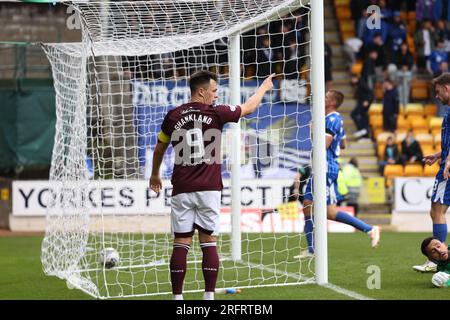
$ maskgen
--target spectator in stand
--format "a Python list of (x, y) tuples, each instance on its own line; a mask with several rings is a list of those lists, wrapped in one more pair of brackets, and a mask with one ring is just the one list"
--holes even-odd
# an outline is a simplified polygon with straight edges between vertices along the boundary
[(370, 88), (367, 83), (365, 78), (361, 78), (358, 83), (357, 96), (357, 104), (351, 113), (351, 116), (358, 130), (354, 133), (354, 137), (359, 139), (364, 138), (369, 138), (369, 131), (368, 110), (373, 100), (373, 88)]
[(450, 72), (449, 67), (449, 63), (446, 61), (443, 62), (442, 61), (439, 67), (439, 71), (436, 75), (436, 77), (441, 75), (441, 74)]
[(387, 138), (385, 150), (384, 153), (383, 161), (380, 161), (380, 172), (382, 176), (384, 173), (384, 167), (389, 164), (399, 164), (400, 162), (400, 157), (398, 148), (396, 143), (394, 143), (394, 140), (392, 136), (391, 136)]
[[(358, 162), (356, 158), (352, 157), (347, 164), (343, 167), (342, 172), (346, 186), (348, 191), (346, 197), (348, 205), (354, 208), (355, 216), (357, 216), (359, 207), (358, 202), (360, 191), (363, 181), (362, 176), (359, 170), (358, 166)], [(339, 188), (339, 181), (338, 186)]]
[(432, 51), (429, 59), (430, 61), (430, 66), (431, 70), (429, 70), (433, 73), (434, 77), (436, 77), (440, 74), (441, 70), (441, 64), (444, 62), (448, 62), (448, 54), (445, 50), (445, 46), (444, 41), (443, 39), (439, 39), (437, 42), (437, 47)]
[(384, 42), (380, 33), (377, 33), (374, 37), (373, 42), (372, 44), (367, 46), (369, 53), (372, 51), (376, 51), (377, 53), (377, 57), (375, 61), (375, 74), (379, 77), (377, 78), (382, 78), (383, 74), (383, 73), (387, 68), (387, 64), (388, 60), (387, 58), (385, 42)]
[(432, 51), (434, 50), (437, 38), (437, 33), (433, 32), (435, 31), (432, 25), (430, 20), (425, 19), (422, 23), (422, 27), (417, 30), (414, 40), (417, 51), (417, 66), (419, 70), (423, 71), (426, 69), (430, 69), (426, 66), (429, 64), (429, 57)]
[(356, 37), (352, 37), (347, 39), (346, 40), (344, 44), (343, 49), (343, 50), (345, 54), (347, 59), (346, 58), (347, 66), (350, 68), (355, 63), (363, 45), (363, 41)]
[(370, 89), (373, 91), (376, 74), (376, 62), (378, 58), (378, 51), (375, 49), (371, 49), (368, 54), (364, 61), (362, 70), (361, 75), (361, 77)]
[(288, 42), (284, 48), (284, 67), (283, 71), (286, 75), (286, 79), (298, 79), (302, 60), (301, 62), (300, 56), (301, 57), (298, 45), (295, 38), (289, 38)]
[(385, 131), (389, 131), (394, 133), (396, 129), (397, 120), (399, 112), (399, 93), (394, 83), (391, 79), (387, 79), (383, 84), (384, 93), (383, 98), (383, 127)]
[(330, 90), (332, 87), (332, 53), (333, 55), (332, 50), (328, 43), (325, 43), (325, 77), (326, 87), (326, 91)]
[(389, 57), (391, 61), (394, 56), (394, 55), (400, 48), (401, 44), (405, 42), (406, 41), (407, 29), (403, 22), (402, 21), (400, 15), (400, 11), (395, 11), (393, 14), (393, 22), (391, 25), (389, 32), (389, 40), (388, 40), (390, 47)]
[(440, 19), (442, 15), (443, 5), (442, 0), (417, 0), (416, 3), (416, 19), (417, 21), (421, 21), (428, 20), (435, 21)]
[[(445, 45), (445, 49), (446, 51), (450, 51), (450, 34), (446, 24), (446, 21), (442, 20), (440, 20), (436, 22), (436, 31), (438, 38), (443, 40)], [(449, 3), (450, 5), (450, 0)]]
[[(377, 35), (381, 35), (381, 42), (384, 43), (386, 42), (389, 34), (390, 25), (382, 19), (381, 18), (380, 24), (380, 28), (373, 28), (373, 27), (370, 23), (365, 25), (363, 36), (363, 40), (365, 45), (368, 46), (374, 44), (374, 40)], [(370, 19), (380, 19), (380, 17), (376, 10), (370, 15)]]
[(407, 71), (411, 71), (413, 67), (414, 63), (414, 58), (410, 51), (406, 42), (403, 42), (400, 46), (400, 50), (396, 52), (393, 61), (396, 66), (398, 70)]
[[(416, 0), (388, 0), (388, 7), (389, 7), (394, 11), (400, 11), (406, 8), (407, 11), (415, 11), (415, 4)], [(405, 4), (406, 1), (406, 6)]]
[(410, 130), (407, 134), (405, 138), (402, 142), (401, 161), (403, 165), (415, 163), (422, 163), (423, 154), (419, 143), (415, 139), (412, 130)]
[(275, 58), (275, 51), (271, 47), (271, 42), (269, 36), (263, 36), (261, 40), (257, 45), (258, 45), (256, 52), (256, 64), (257, 62), (256, 69), (257, 67), (256, 73), (257, 78), (265, 78), (274, 72), (274, 67), (273, 62)]
[(385, 20), (385, 21), (389, 22), (393, 16), (393, 12), (391, 8), (387, 6), (387, 4), (386, 0), (379, 0), (378, 3), (378, 5), (380, 9), (381, 19)]
[(366, 31), (368, 17), (369, 15), (366, 9), (363, 9), (361, 12), (360, 16), (356, 23), (355, 28), (357, 36), (359, 39), (364, 40), (364, 35), (365, 29)]
[(369, 1), (367, 0), (351, 0), (350, 5), (351, 12), (352, 16), (352, 19), (355, 23), (355, 30), (358, 30), (359, 22), (361, 21), (359, 21), (362, 17), (362, 13), (364, 10), (364, 13), (369, 5)]

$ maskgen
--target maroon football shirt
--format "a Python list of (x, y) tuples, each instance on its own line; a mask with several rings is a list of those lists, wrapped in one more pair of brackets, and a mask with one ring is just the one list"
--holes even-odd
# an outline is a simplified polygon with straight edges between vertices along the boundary
[(168, 112), (163, 121), (161, 128), (162, 133), (171, 138), (171, 142), (174, 148), (175, 154), (175, 163), (171, 180), (173, 187), (172, 196), (180, 193), (184, 193), (202, 191), (222, 190), (221, 163), (220, 155), (221, 145), (221, 134), (224, 124), (228, 122), (238, 122), (241, 114), (241, 110), (240, 106), (219, 105), (217, 106), (207, 105), (195, 102), (191, 102), (180, 106)]

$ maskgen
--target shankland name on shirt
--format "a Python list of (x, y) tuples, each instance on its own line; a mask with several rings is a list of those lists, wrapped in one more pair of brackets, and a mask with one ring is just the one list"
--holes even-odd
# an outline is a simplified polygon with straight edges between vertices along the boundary
[(174, 128), (176, 130), (180, 130), (182, 126), (183, 126), (188, 123), (193, 122), (193, 121), (202, 123), (210, 125), (212, 121), (212, 118), (208, 116), (202, 115), (191, 114), (181, 118), (175, 125)]

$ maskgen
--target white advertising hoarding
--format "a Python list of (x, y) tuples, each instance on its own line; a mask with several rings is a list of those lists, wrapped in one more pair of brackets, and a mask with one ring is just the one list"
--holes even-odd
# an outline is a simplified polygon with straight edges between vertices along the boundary
[(399, 213), (406, 212), (404, 213), (424, 212), (429, 213), (431, 206), (431, 198), (434, 181), (434, 178), (395, 178), (395, 211)]
[[(82, 206), (89, 208), (91, 214), (119, 214), (123, 215), (132, 214), (162, 214), (170, 212), (170, 198), (172, 187), (169, 180), (163, 180), (163, 189), (158, 195), (149, 189), (147, 180), (104, 180), (100, 181), (91, 181), (87, 184), (81, 184), (71, 188), (63, 187), (61, 183), (45, 181), (13, 181), (13, 216), (44, 216), (48, 207), (57, 209), (62, 207), (61, 203), (68, 210)], [(288, 195), (292, 180), (270, 179), (258, 180), (242, 180), (242, 207), (272, 209), (283, 202), (283, 197)], [(229, 187), (229, 180), (223, 180), (224, 186), (222, 193), (222, 207), (229, 207), (231, 200), (231, 191)]]
[[(163, 189), (158, 196), (148, 188), (148, 181), (103, 180), (105, 181), (95, 181), (73, 188), (64, 188), (60, 183), (45, 181), (13, 181), (13, 217), (17, 218), (38, 217), (44, 217), (47, 212), (47, 207), (57, 210), (64, 204), (65, 210), (61, 209), (62, 213), (71, 212), (71, 208), (87, 207), (91, 215), (103, 214), (106, 216), (115, 214), (122, 216), (144, 215), (148, 217), (170, 214), (170, 207), (171, 183), (167, 180), (163, 180)], [(254, 179), (242, 181), (242, 197), (241, 228), (242, 232), (303, 232), (304, 220), (301, 205), (298, 203), (288, 209), (285, 204), (285, 211), (281, 210), (283, 198), (289, 194), (289, 188), (292, 183), (292, 179)], [(222, 192), (221, 227), (221, 232), (231, 232), (231, 216), (230, 212), (231, 192), (229, 188), (229, 180), (223, 180), (224, 188)], [(329, 220), (328, 227), (329, 232), (355, 232), (353, 227)], [(353, 208), (343, 207), (338, 209), (354, 215)], [(166, 232), (170, 232), (168, 223)]]

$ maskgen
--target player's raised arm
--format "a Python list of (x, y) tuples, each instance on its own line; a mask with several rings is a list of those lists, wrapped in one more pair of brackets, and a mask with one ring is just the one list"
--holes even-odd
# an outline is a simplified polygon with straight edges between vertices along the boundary
[(245, 103), (241, 105), (241, 117), (243, 117), (254, 112), (260, 104), (263, 98), (265, 93), (273, 88), (273, 84), (272, 80), (276, 73), (272, 73), (268, 78), (267, 77), (261, 85), (256, 91)]

